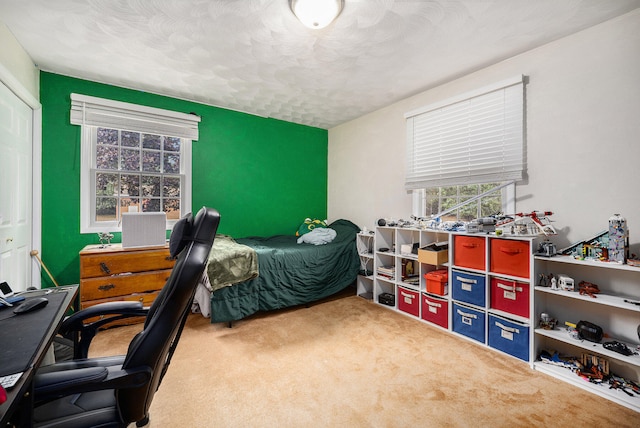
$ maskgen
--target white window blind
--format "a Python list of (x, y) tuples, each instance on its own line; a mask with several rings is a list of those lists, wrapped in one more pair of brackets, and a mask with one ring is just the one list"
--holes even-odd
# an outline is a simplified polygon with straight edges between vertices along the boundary
[(421, 189), (430, 187), (460, 185), (475, 183), (498, 182), (522, 179), (524, 165), (524, 91), (523, 76), (514, 78), (480, 90), (473, 94), (468, 94), (406, 114), (407, 126), (407, 164), (405, 184), (406, 189)]
[(133, 104), (72, 93), (71, 100), (70, 123), (76, 125), (84, 125), (118, 129), (183, 138), (194, 140), (198, 140), (198, 124), (201, 120), (199, 116)]

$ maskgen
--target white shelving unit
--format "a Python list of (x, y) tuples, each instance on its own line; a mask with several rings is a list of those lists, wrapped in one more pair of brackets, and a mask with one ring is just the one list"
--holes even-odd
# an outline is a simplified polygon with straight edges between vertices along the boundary
[(468, 338), (499, 352), (513, 356), (533, 366), (531, 361), (533, 337), (532, 314), (534, 266), (532, 250), (534, 237), (497, 236), (493, 234), (473, 234), (453, 233), (451, 239), (450, 255), (452, 260), (450, 277), (452, 293), (452, 332), (461, 337)]
[[(391, 309), (418, 319), (480, 344), (523, 360), (530, 364), (532, 333), (531, 319), (532, 273), (533, 265), (532, 250), (532, 238), (495, 237), (482, 234), (461, 234), (441, 231), (382, 226), (376, 228), (374, 267), (374, 301)], [(491, 257), (491, 251), (500, 252), (493, 244), (499, 243), (507, 245), (514, 242), (521, 245), (519, 257), (525, 261), (524, 271), (517, 276), (492, 271), (497, 256)], [(509, 288), (515, 283), (519, 291), (518, 303), (522, 297), (522, 288), (526, 294), (526, 306), (520, 315), (509, 308), (495, 307), (491, 289), (494, 280), (509, 284), (506, 290), (493, 291), (502, 296), (515, 295)], [(440, 265), (420, 262), (418, 255), (407, 251), (442, 242), (448, 243), (448, 261)], [(476, 267), (465, 264), (464, 259), (456, 257), (457, 236), (468, 237), (478, 242), (478, 251), (483, 259)], [(475, 275), (481, 278), (480, 299), (476, 301), (454, 296), (456, 286), (467, 288), (464, 284), (457, 282), (462, 275)], [(448, 273), (448, 286), (445, 296), (428, 291), (425, 275), (430, 272), (443, 269)], [(489, 337), (497, 324), (506, 330), (497, 333), (501, 338), (520, 334), (522, 342), (511, 349), (506, 349)], [(391, 294), (396, 298), (392, 305), (381, 303), (378, 297), (384, 293)], [(478, 321), (471, 331), (457, 328), (459, 322), (471, 324), (473, 319)], [(415, 276), (411, 280), (407, 279), (407, 263), (413, 263), (412, 270)]]
[(371, 301), (373, 299), (374, 263), (374, 248), (375, 236), (373, 232), (361, 232), (357, 234), (356, 241), (356, 245), (360, 260), (360, 272), (357, 278), (356, 285), (356, 291), (357, 295)]
[[(448, 242), (449, 236), (448, 232), (391, 227), (377, 227), (375, 235), (374, 268), (374, 300), (379, 303), (378, 298), (381, 293), (388, 293), (395, 296), (395, 304), (389, 307), (396, 310), (404, 307), (404, 300), (400, 303), (399, 298), (407, 299), (414, 308), (420, 308), (420, 293), (426, 293), (426, 282), (424, 276), (428, 272), (438, 269), (446, 268), (446, 265), (441, 266), (422, 263), (418, 261), (417, 248), (423, 247), (436, 242)], [(411, 315), (420, 317), (419, 309)]]
[[(575, 291), (554, 290), (540, 286), (535, 286), (535, 314), (547, 313), (559, 322), (555, 330), (535, 329), (534, 344), (537, 356), (542, 350), (555, 350), (566, 356), (580, 357), (582, 353), (605, 357), (609, 362), (610, 372), (627, 379), (637, 382), (640, 378), (640, 355), (627, 356), (604, 348), (601, 344), (573, 338), (565, 327), (565, 322), (576, 323), (582, 320), (591, 322), (601, 327), (606, 335), (602, 342), (618, 340), (637, 352), (640, 341), (637, 334), (637, 329), (640, 325), (640, 306), (629, 302), (640, 301), (640, 268), (626, 265), (606, 262), (577, 260), (569, 256), (556, 256), (551, 258), (535, 257), (536, 275), (563, 274), (575, 279)], [(629, 395), (618, 389), (610, 389), (608, 384), (596, 384), (587, 382), (569, 369), (548, 364), (541, 361), (534, 361), (534, 368), (618, 403), (634, 410), (640, 412), (640, 395), (635, 394)], [(601, 292), (594, 297), (579, 294), (578, 285), (582, 280), (598, 285)]]
[[(640, 340), (636, 331), (640, 325), (640, 306), (630, 302), (640, 301), (640, 268), (605, 262), (580, 261), (568, 256), (541, 257), (533, 255), (535, 238), (462, 233), (383, 226), (376, 228), (373, 252), (374, 275), (372, 281), (373, 302), (447, 331), (457, 336), (527, 363), (535, 369), (640, 412), (640, 395), (610, 388), (608, 383), (600, 385), (589, 383), (569, 369), (538, 361), (540, 351), (555, 351), (580, 358), (582, 353), (605, 357), (609, 362), (610, 372), (636, 383), (640, 382), (640, 355), (626, 356), (606, 349), (600, 344), (572, 338), (564, 326), (564, 322), (588, 321), (602, 327), (606, 335), (602, 342), (618, 340), (637, 352)], [(417, 254), (407, 250), (443, 241), (448, 242), (448, 262), (441, 265), (421, 263)], [(444, 268), (448, 273), (448, 294), (438, 295), (427, 292), (425, 273)], [(575, 280), (576, 291), (569, 292), (538, 285), (539, 277), (550, 273), (567, 275)], [(580, 280), (598, 284), (601, 292), (595, 297), (578, 294)], [(540, 313), (547, 313), (559, 321), (556, 330), (539, 329)], [(395, 297), (391, 304), (380, 303), (379, 296), (387, 292)], [(407, 262), (413, 263), (412, 270), (418, 277), (407, 280)], [(476, 285), (480, 287), (470, 299), (464, 295)], [(438, 310), (437, 319), (431, 316)]]

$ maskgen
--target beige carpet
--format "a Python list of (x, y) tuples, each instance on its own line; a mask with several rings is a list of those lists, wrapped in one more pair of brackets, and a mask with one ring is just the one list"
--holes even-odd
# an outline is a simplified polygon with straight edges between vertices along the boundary
[[(150, 427), (522, 427), (640, 427), (640, 414), (531, 369), (528, 365), (357, 297), (345, 293), (312, 306), (261, 314), (238, 322), (230, 329), (224, 324), (211, 324), (199, 314), (190, 316), (170, 368), (152, 403)], [(125, 352), (129, 339), (141, 326), (128, 326), (101, 332), (94, 343), (91, 355), (106, 355)]]

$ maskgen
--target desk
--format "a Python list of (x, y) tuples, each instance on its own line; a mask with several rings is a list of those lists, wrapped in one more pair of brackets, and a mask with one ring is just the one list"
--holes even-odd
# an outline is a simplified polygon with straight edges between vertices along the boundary
[(76, 295), (78, 286), (68, 286), (55, 288), (23, 292), (26, 300), (36, 296), (43, 296), (48, 298), (49, 302), (45, 307), (25, 314), (17, 315), (13, 314), (12, 308), (0, 308), (0, 375), (5, 375), (23, 371), (23, 374), (15, 386), (7, 392), (7, 401), (0, 405), (0, 427), (4, 427), (11, 423), (21, 426), (30, 426), (31, 422), (33, 391), (32, 380), (65, 316), (66, 312)]

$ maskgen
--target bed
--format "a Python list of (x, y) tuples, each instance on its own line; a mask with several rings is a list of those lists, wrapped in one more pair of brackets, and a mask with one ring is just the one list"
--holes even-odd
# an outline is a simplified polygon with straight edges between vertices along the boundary
[(299, 243), (296, 235), (279, 235), (268, 237), (254, 237), (235, 239), (228, 237), (216, 238), (211, 253), (208, 267), (194, 299), (194, 310), (210, 317), (212, 323), (236, 321), (258, 312), (285, 308), (302, 304), (307, 304), (339, 292), (356, 280), (360, 264), (356, 246), (356, 236), (360, 228), (348, 220), (341, 219), (329, 224), (328, 228), (335, 230), (335, 237), (331, 242), (321, 245)]

